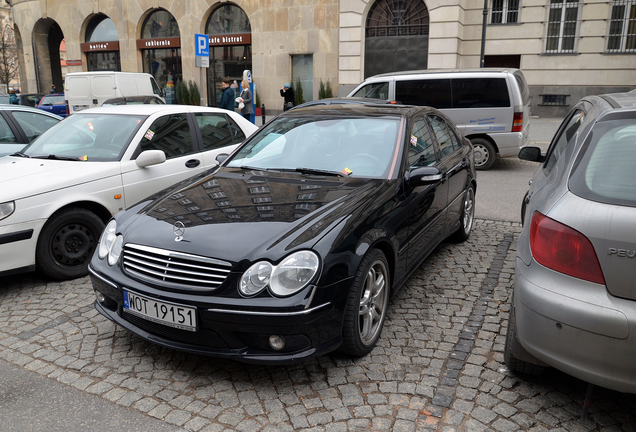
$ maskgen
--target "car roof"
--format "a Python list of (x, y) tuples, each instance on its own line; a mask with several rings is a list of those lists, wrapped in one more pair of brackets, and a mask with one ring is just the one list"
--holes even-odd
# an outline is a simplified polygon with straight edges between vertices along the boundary
[(150, 115), (163, 112), (168, 113), (191, 112), (207, 112), (222, 113), (226, 114), (232, 112), (221, 108), (199, 106), (164, 104), (160, 105), (146, 104), (140, 104), (136, 105), (112, 105), (92, 108), (80, 111), (72, 115), (84, 113), (111, 114), (140, 115)]
[(64, 96), (64, 93), (55, 93), (51, 94), (46, 94), (42, 97), (60, 96)]
[(395, 76), (398, 77), (402, 77), (412, 75), (445, 74), (471, 73), (480, 74), (496, 74), (513, 73), (519, 70), (515, 68), (464, 68), (462, 69), (438, 69), (414, 70), (395, 72), (380, 74), (369, 77), (365, 81), (371, 80), (377, 78), (383, 78)]
[(338, 117), (349, 116), (353, 117), (366, 116), (372, 117), (379, 116), (407, 116), (419, 111), (431, 111), (433, 108), (421, 106), (390, 104), (386, 103), (380, 104), (361, 104), (348, 103), (344, 104), (314, 105), (286, 111), (278, 117), (313, 116), (331, 116)]
[(596, 96), (603, 99), (608, 103), (615, 109), (624, 108), (628, 109), (631, 108), (636, 108), (636, 93), (627, 92), (623, 93), (617, 93), (607, 94)]
[(19, 111), (32, 112), (46, 115), (57, 118), (61, 120), (62, 117), (41, 109), (24, 105), (6, 104), (0, 104), (0, 110), (9, 111)]

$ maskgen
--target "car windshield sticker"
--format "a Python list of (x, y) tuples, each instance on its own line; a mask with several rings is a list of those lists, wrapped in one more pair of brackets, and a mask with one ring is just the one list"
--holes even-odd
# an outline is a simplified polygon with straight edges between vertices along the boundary
[(145, 139), (151, 140), (153, 137), (155, 133), (149, 129), (144, 136)]
[(352, 170), (349, 170), (351, 169), (345, 167), (341, 172), (343, 174), (348, 176), (352, 174)]
[(413, 135), (411, 135), (410, 140), (410, 141), (413, 146), (417, 146), (417, 137)]

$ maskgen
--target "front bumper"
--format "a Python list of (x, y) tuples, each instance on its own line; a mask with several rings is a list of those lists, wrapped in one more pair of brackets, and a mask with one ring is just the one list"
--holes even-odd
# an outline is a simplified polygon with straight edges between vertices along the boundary
[(8, 225), (0, 226), (0, 275), (5, 275), (19, 272), (20, 271), (31, 271), (35, 269), (35, 256), (38, 237), (45, 222), (43, 219)]
[[(338, 348), (342, 341), (342, 324), (343, 310), (337, 297), (329, 294), (336, 292), (346, 292), (350, 281), (344, 281), (326, 288), (309, 287), (299, 293), (297, 306), (291, 306), (289, 301), (277, 311), (270, 308), (246, 307), (246, 299), (204, 295), (161, 292), (144, 285), (116, 271), (117, 281), (91, 266), (89, 272), (95, 291), (100, 291), (107, 299), (103, 302), (95, 302), (96, 309), (112, 321), (146, 340), (172, 349), (215, 357), (228, 358), (250, 363), (275, 364), (286, 364), (327, 353)], [(152, 322), (124, 311), (122, 288), (131, 290), (160, 301), (173, 302), (196, 308), (198, 325), (197, 332), (178, 329)], [(281, 336), (286, 342), (285, 349), (277, 351), (269, 346), (268, 339), (272, 335)], [(304, 308), (299, 301), (305, 298), (314, 290), (311, 303)]]
[(528, 267), (517, 257), (514, 304), (519, 342), (533, 356), (566, 373), (591, 383), (622, 392), (636, 393), (636, 367), (634, 361), (636, 354), (636, 302), (611, 296), (603, 286), (564, 275), (546, 268), (533, 261)]

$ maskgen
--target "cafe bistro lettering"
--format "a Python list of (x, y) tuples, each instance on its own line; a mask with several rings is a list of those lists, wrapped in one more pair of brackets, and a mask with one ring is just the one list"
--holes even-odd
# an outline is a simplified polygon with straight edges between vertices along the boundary
[(251, 36), (250, 32), (245, 34), (221, 35), (209, 36), (209, 42), (210, 46), (215, 46), (238, 45), (247, 45), (251, 44)]

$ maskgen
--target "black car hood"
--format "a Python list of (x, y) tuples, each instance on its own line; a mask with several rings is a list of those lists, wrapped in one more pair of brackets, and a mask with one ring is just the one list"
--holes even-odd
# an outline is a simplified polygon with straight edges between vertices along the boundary
[[(241, 261), (250, 262), (263, 258), (273, 260), (280, 259), (292, 250), (311, 247), (323, 236), (346, 217), (353, 215), (360, 206), (372, 207), (380, 189), (388, 187), (388, 181), (372, 179), (306, 176), (295, 173), (267, 172), (222, 168), (208, 177), (196, 177), (156, 196), (150, 203), (119, 215), (121, 222), (118, 228), (124, 236), (124, 242), (206, 256), (236, 263)], [(176, 241), (175, 225), (182, 222), (185, 228), (181, 241)], [(346, 225), (352, 230), (356, 223), (350, 220)]]

